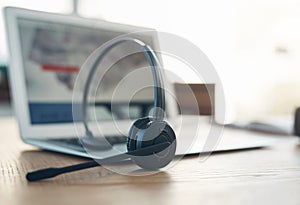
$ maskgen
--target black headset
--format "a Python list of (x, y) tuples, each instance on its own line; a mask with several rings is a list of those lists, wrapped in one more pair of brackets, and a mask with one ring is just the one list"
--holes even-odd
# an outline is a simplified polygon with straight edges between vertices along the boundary
[(88, 75), (84, 88), (83, 96), (83, 100), (81, 108), (82, 114), (82, 121), (87, 135), (81, 141), (84, 146), (94, 144), (98, 141), (93, 135), (88, 126), (87, 107), (87, 98), (91, 83), (98, 66), (109, 51), (118, 45), (125, 43), (133, 43), (139, 45), (143, 51), (150, 65), (151, 70), (154, 82), (154, 100), (153, 117), (146, 117), (136, 120), (130, 128), (127, 139), (127, 152), (125, 153), (103, 159), (60, 168), (49, 168), (27, 173), (26, 178), (29, 181), (36, 181), (54, 177), (61, 174), (98, 166), (110, 163), (118, 162), (129, 158), (141, 168), (149, 170), (157, 170), (166, 166), (172, 161), (175, 155), (176, 147), (176, 137), (174, 132), (170, 125), (164, 120), (165, 100), (165, 96), (162, 71), (158, 58), (150, 46), (137, 39), (131, 38), (118, 38), (118, 39), (106, 45), (93, 64)]

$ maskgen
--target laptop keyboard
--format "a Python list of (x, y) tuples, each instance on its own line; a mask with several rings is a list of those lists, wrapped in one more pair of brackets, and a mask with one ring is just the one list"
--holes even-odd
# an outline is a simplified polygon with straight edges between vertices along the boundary
[[(82, 152), (86, 152), (84, 148), (80, 142), (78, 138), (71, 138), (67, 139), (52, 139), (46, 140), (49, 142), (56, 145), (64, 147), (70, 149)], [(109, 136), (111, 137), (106, 137), (106, 139), (113, 147), (113, 145), (122, 144), (126, 143), (126, 137), (124, 136)]]

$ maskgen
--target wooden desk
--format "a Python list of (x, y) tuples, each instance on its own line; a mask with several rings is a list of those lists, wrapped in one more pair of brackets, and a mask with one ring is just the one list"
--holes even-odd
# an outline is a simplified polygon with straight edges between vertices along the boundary
[(73, 205), (108, 204), (149, 204), (153, 205), (164, 204), (262, 204), (300, 204), (300, 148), (297, 144), (298, 140), (292, 137), (281, 137), (276, 145), (268, 148), (245, 151), (214, 154), (205, 161), (200, 163), (197, 156), (186, 157), (170, 170), (146, 177), (134, 177), (118, 175), (99, 167), (83, 171), (76, 172), (60, 176), (50, 180), (28, 184), (24, 177), (26, 172), (34, 169), (52, 166), (61, 166), (86, 161), (80, 158), (42, 151), (25, 144), (19, 139), (16, 122), (12, 118), (0, 119), (0, 135), (1, 139), (0, 148), (0, 205), (32, 205), (36, 204), (40, 205), (69, 204)]

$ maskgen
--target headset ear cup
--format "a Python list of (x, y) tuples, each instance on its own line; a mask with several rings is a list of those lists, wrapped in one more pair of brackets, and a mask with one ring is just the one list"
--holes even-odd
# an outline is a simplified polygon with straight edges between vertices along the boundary
[[(145, 148), (146, 147), (155, 145), (160, 143), (169, 142), (170, 146), (161, 152), (159, 153), (154, 153), (148, 156), (137, 156), (132, 158), (135, 163), (139, 166), (144, 169), (151, 170), (157, 170), (166, 166), (172, 161), (175, 156), (176, 148), (176, 137), (175, 133), (171, 127), (167, 122), (163, 121), (152, 121), (150, 125), (148, 122), (148, 127), (140, 128), (135, 135), (139, 137), (135, 141), (135, 149)], [(147, 130), (141, 130), (145, 128)]]
[(126, 142), (127, 140), (127, 149), (128, 151), (132, 151), (136, 150), (136, 135), (139, 130), (145, 128), (150, 121), (151, 121), (150, 117), (144, 117), (139, 119), (134, 122), (129, 131), (128, 136)]

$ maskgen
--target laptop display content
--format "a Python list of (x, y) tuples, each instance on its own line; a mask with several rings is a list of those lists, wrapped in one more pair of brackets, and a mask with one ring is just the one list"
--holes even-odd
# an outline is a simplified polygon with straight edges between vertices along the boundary
[[(19, 19), (18, 24), (19, 28), (21, 45), (27, 92), (30, 117), (31, 124), (73, 123), (72, 110), (72, 98), (75, 81), (80, 68), (87, 58), (93, 51), (106, 42), (122, 34), (122, 33), (114, 31), (92, 28), (76, 26), (69, 24), (62, 24), (35, 20)], [(120, 108), (118, 113), (110, 113), (110, 102), (114, 91), (118, 83), (132, 71), (147, 66), (147, 60), (142, 53), (138, 53), (131, 56), (126, 57), (115, 63), (104, 77), (98, 87), (96, 107), (97, 107), (97, 120), (104, 120), (119, 119), (138, 118), (147, 115), (153, 103), (153, 89), (145, 89), (139, 94), (135, 95), (133, 99), (125, 99), (127, 95), (131, 97), (135, 91), (133, 82), (127, 82), (127, 93), (119, 97)], [(145, 85), (153, 85), (150, 69), (143, 69), (142, 73), (137, 73), (139, 76), (139, 81), (145, 82)], [(129, 100), (131, 103), (130, 116), (126, 113), (122, 111), (122, 102), (126, 107)], [(123, 46), (121, 52), (124, 54), (127, 48)], [(151, 39), (143, 39), (151, 45)]]

